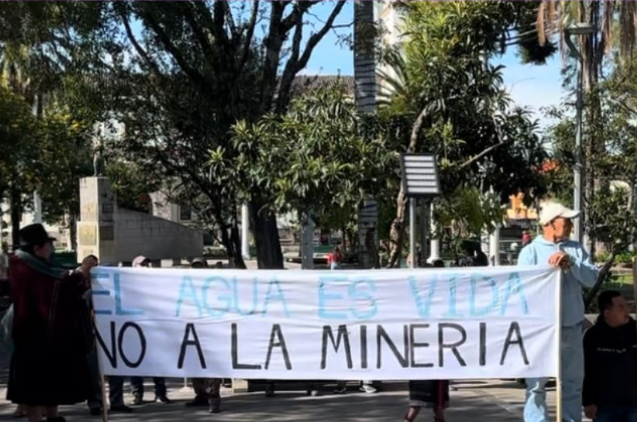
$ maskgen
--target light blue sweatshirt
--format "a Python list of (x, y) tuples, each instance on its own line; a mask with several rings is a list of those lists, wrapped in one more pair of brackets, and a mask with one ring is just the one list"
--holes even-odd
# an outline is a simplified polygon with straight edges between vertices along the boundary
[(557, 243), (551, 242), (538, 235), (534, 241), (521, 250), (518, 260), (518, 266), (547, 265), (551, 255), (559, 251), (567, 253), (571, 259), (571, 266), (569, 270), (563, 272), (562, 295), (562, 326), (569, 327), (581, 323), (584, 319), (583, 287), (590, 288), (594, 286), (597, 280), (598, 270), (591, 262), (588, 254), (583, 248), (579, 242), (568, 240)]

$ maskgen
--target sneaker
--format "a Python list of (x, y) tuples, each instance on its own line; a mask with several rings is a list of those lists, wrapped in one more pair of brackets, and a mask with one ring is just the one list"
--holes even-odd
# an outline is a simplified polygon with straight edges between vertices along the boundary
[(133, 411), (134, 410), (130, 407), (123, 404), (122, 405), (118, 405), (112, 406), (111, 405), (110, 412), (117, 413), (132, 413)]
[(373, 386), (366, 384), (364, 384), (358, 389), (362, 392), (370, 394), (376, 393), (378, 391)]
[(169, 398), (165, 395), (158, 395), (160, 396), (156, 396), (155, 401), (156, 403), (169, 404), (170, 402)]
[(347, 392), (347, 387), (345, 386), (341, 386), (343, 387), (338, 387), (333, 391), (335, 395), (336, 394), (346, 394)]
[(138, 406), (143, 404), (143, 400), (141, 396), (139, 395), (135, 395), (133, 396), (132, 405), (134, 406)]

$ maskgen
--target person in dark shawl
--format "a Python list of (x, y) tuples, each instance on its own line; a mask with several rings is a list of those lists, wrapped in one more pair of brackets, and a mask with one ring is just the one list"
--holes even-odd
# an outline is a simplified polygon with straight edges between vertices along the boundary
[[(413, 380), (409, 382), (409, 409), (402, 422), (414, 422), (423, 407), (433, 409), (434, 415), (434, 422), (444, 422), (445, 418), (444, 414), (445, 410), (449, 405), (449, 381), (445, 380)], [(432, 267), (437, 268), (445, 268), (443, 260), (437, 259), (432, 262)]]
[(89, 369), (86, 357), (92, 345), (91, 334), (86, 325), (85, 308), (82, 295), (88, 289), (91, 265), (82, 266), (81, 271), (72, 273), (52, 265), (51, 258), (54, 251), (53, 240), (41, 224), (33, 224), (20, 230), (20, 248), (10, 260), (10, 283), (13, 312), (12, 337), (14, 349), (11, 360), (7, 399), (14, 403), (26, 405), (29, 422), (40, 422), (42, 417), (41, 408), (45, 409), (48, 422), (65, 422), (64, 418), (58, 415), (58, 405), (72, 405), (86, 401), (90, 387)]
[(418, 381), (409, 381), (409, 409), (403, 420), (405, 422), (414, 422), (423, 407), (433, 409), (434, 415), (434, 422), (445, 422), (444, 411), (448, 406), (449, 402), (449, 382), (445, 380), (422, 380)]

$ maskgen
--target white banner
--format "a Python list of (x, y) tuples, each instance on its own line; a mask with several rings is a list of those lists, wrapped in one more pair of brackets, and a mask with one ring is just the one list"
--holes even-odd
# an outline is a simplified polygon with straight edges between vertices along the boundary
[(93, 271), (93, 293), (101, 356), (106, 375), (185, 377), (215, 377), (253, 379), (372, 380), (520, 378), (558, 375), (558, 370), (560, 273), (545, 267), (521, 268), (511, 267), (450, 269), (344, 271), (275, 271), (120, 268), (100, 267)]

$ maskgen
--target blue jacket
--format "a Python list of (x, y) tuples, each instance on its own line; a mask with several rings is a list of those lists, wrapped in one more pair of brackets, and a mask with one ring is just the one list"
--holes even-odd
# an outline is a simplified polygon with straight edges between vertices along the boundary
[(548, 261), (551, 255), (559, 251), (567, 253), (571, 259), (571, 268), (563, 273), (562, 296), (562, 326), (569, 327), (581, 323), (584, 319), (583, 287), (590, 288), (594, 286), (597, 280), (598, 270), (591, 262), (588, 254), (583, 248), (579, 242), (568, 240), (557, 243), (551, 242), (538, 235), (534, 241), (521, 250), (518, 260), (518, 266), (548, 265)]

